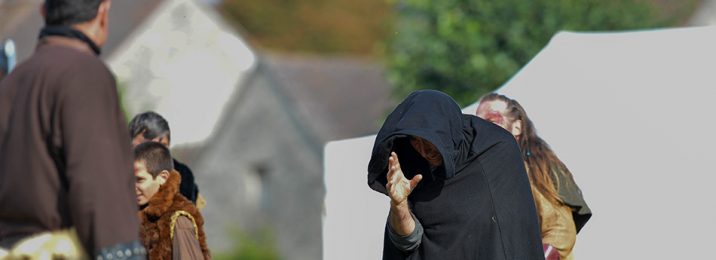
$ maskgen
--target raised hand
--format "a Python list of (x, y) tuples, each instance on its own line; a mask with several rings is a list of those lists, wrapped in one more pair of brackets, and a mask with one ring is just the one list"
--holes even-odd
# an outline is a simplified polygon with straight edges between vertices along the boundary
[(386, 188), (391, 199), (391, 203), (395, 206), (400, 205), (407, 202), (407, 198), (422, 179), (422, 175), (420, 174), (415, 175), (411, 180), (407, 179), (403, 173), (396, 153), (392, 151), (389, 160)]

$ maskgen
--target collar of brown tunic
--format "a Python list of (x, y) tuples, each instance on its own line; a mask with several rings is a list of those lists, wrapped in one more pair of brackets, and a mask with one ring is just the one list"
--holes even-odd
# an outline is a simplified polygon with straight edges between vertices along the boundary
[(157, 218), (166, 213), (169, 208), (174, 204), (174, 198), (177, 197), (180, 183), (181, 183), (181, 178), (179, 174), (174, 170), (172, 170), (169, 175), (168, 179), (150, 199), (145, 208), (141, 212), (149, 218)]
[(39, 39), (36, 48), (37, 49), (47, 45), (59, 45), (69, 47), (89, 54), (94, 55), (94, 53), (89, 46), (85, 43), (77, 39), (65, 37), (57, 36), (48, 36)]

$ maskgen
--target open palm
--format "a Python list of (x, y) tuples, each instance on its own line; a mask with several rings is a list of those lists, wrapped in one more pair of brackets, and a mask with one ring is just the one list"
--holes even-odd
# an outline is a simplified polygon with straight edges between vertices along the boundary
[(389, 166), (387, 176), (386, 188), (393, 204), (396, 205), (406, 202), (408, 197), (417, 185), (422, 179), (422, 175), (418, 174), (413, 177), (413, 179), (407, 179), (403, 173), (396, 153), (392, 151), (389, 160)]

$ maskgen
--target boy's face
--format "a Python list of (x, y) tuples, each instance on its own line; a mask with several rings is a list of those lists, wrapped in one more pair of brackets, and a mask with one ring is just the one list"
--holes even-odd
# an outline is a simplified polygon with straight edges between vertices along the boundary
[(135, 190), (137, 198), (138, 205), (143, 206), (147, 204), (152, 197), (158, 190), (161, 185), (165, 183), (165, 182), (168, 177), (168, 173), (164, 171), (155, 177), (152, 176), (147, 170), (146, 165), (144, 161), (140, 160), (134, 162), (134, 172), (136, 179), (135, 186)]

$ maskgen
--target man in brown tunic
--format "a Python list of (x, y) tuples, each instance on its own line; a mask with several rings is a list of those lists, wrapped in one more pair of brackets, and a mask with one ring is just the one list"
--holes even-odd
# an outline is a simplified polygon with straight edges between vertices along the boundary
[(133, 188), (132, 163), (130, 141), (126, 134), (126, 123), (119, 107), (115, 79), (109, 70), (97, 56), (107, 37), (108, 15), (111, 0), (45, 0), (42, 10), (45, 21), (36, 50), (32, 57), (20, 65), (0, 83), (0, 248), (9, 249), (19, 241), (38, 234), (73, 229), (88, 257), (96, 259), (143, 259), (146, 252), (139, 241), (137, 210)]

